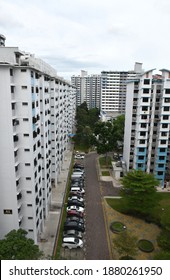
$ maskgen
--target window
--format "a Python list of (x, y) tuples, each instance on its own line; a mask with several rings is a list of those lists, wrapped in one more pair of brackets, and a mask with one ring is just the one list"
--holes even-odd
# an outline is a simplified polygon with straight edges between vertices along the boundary
[(139, 161), (140, 160), (144, 160), (144, 156), (138, 156)]
[(164, 168), (164, 164), (158, 164), (158, 168)]
[(165, 94), (170, 94), (170, 89), (165, 89)]
[(147, 119), (147, 115), (141, 115), (141, 119)]
[(13, 76), (13, 69), (10, 68), (10, 76)]
[(141, 123), (141, 128), (146, 128), (147, 126), (147, 124), (143, 123)]
[(27, 118), (23, 118), (24, 123), (25, 122), (28, 122), (30, 120)]
[(146, 150), (143, 148), (139, 148), (139, 152), (144, 152)]
[(145, 144), (145, 140), (140, 140), (139, 143), (141, 144)]
[(165, 156), (159, 156), (159, 160), (165, 160)]
[(149, 89), (143, 89), (143, 93), (149, 93)]
[(29, 152), (31, 150), (29, 149), (24, 149), (25, 152)]
[(33, 192), (31, 191), (26, 191), (26, 193), (31, 194)]
[(166, 140), (162, 140), (161, 139), (160, 144), (166, 144)]
[(149, 98), (145, 97), (143, 98), (143, 102), (148, 102)]
[(144, 83), (145, 85), (149, 85), (150, 83), (150, 79), (144, 79)]
[(165, 106), (164, 109), (164, 111), (169, 111), (170, 109), (170, 107), (169, 106)]
[(168, 120), (169, 119), (169, 115), (163, 115), (163, 120)]
[(26, 72), (28, 70), (24, 69), (21, 69), (21, 72)]
[(165, 103), (170, 103), (170, 98), (165, 98)]
[(31, 177), (26, 177), (26, 180), (31, 180)]
[(159, 176), (163, 175), (163, 171), (159, 171), (157, 172), (158, 176)]
[(146, 136), (146, 132), (145, 131), (141, 131), (140, 134), (140, 136)]
[(22, 89), (27, 89), (27, 86), (21, 86)]
[(11, 86), (11, 93), (15, 93), (14, 92), (15, 87), (13, 86)]
[(28, 163), (25, 163), (25, 166), (30, 166), (32, 164)]
[(24, 106), (28, 106), (28, 102), (22, 102), (23, 107)]
[(29, 137), (29, 134), (23, 134), (24, 137)]
[(148, 106), (142, 106), (142, 111), (147, 111), (148, 110)]
[(162, 128), (168, 128), (168, 124), (162, 124)]

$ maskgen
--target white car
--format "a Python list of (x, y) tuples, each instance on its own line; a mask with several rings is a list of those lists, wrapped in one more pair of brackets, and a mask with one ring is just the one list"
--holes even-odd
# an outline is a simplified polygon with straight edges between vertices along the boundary
[(85, 194), (85, 190), (83, 188), (74, 186), (73, 188), (72, 185), (70, 191), (73, 192), (79, 192), (81, 194)]
[(77, 206), (73, 205), (67, 207), (67, 211), (74, 210), (76, 210), (78, 212), (84, 213), (84, 207)]
[(76, 159), (84, 159), (85, 156), (82, 154), (77, 154), (73, 157)]
[(83, 246), (83, 241), (80, 239), (76, 237), (65, 237), (63, 238), (62, 247), (65, 248), (70, 248), (68, 249), (77, 248), (82, 248)]
[(68, 201), (77, 200), (81, 202), (84, 202), (84, 199), (82, 197), (74, 196), (70, 196), (72, 197), (68, 197)]

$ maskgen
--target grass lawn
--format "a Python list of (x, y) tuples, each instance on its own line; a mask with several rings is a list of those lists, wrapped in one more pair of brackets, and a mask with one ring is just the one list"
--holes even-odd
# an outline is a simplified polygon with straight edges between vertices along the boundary
[(101, 174), (102, 172), (102, 176), (110, 176), (110, 172), (108, 171), (102, 171)]
[(111, 161), (112, 161), (110, 156), (105, 157), (105, 156), (99, 158), (99, 163), (101, 168), (106, 168), (104, 167), (108, 168), (111, 168), (112, 164), (111, 166)]
[[(158, 206), (153, 209), (150, 214), (153, 219), (157, 221), (160, 221), (162, 216), (166, 213), (169, 215), (170, 215), (170, 193), (166, 192), (167, 193), (158, 193), (160, 198), (160, 200)], [(110, 206), (115, 210), (121, 213), (126, 213), (127, 206), (126, 205), (123, 199), (121, 199), (107, 198), (106, 200), (109, 205)]]

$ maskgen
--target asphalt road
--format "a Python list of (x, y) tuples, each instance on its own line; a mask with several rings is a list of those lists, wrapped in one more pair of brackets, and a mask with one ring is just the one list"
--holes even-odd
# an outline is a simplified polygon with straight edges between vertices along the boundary
[(89, 153), (85, 158), (86, 185), (86, 248), (85, 259), (90, 260), (110, 260), (106, 231), (105, 226), (105, 222), (103, 213), (102, 202), (100, 191), (100, 182), (98, 181), (98, 177), (96, 167), (96, 163), (97, 153)]

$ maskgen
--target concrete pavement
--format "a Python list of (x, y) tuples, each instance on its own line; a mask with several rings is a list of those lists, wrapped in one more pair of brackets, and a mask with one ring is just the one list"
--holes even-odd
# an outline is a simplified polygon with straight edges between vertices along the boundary
[(56, 237), (57, 232), (60, 220), (60, 217), (62, 209), (64, 196), (66, 188), (69, 171), (72, 158), (72, 150), (71, 150), (66, 151), (66, 152), (63, 164), (62, 169), (59, 176), (59, 181), (56, 185), (56, 186), (52, 188), (52, 197), (49, 214), (47, 219), (45, 222), (44, 232), (41, 235), (41, 240), (38, 244), (39, 248), (43, 251), (44, 255), (44, 259), (51, 259), (53, 253)]

